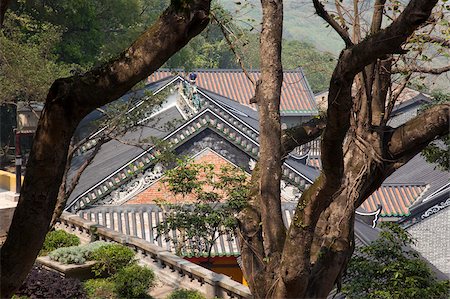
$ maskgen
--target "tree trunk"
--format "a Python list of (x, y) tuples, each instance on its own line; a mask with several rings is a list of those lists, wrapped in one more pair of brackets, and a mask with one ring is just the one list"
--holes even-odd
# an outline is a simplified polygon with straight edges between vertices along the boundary
[(174, 0), (153, 26), (146, 31), (118, 58), (83, 75), (60, 79), (54, 82), (48, 94), (43, 114), (39, 122), (28, 164), (22, 191), (6, 241), (1, 250), (1, 297), (10, 297), (21, 284), (32, 266), (47, 233), (54, 209), (65, 166), (69, 144), (73, 133), (80, 120), (91, 111), (120, 97), (137, 83), (159, 68), (163, 63), (206, 27), (209, 21), (208, 17), (210, 6), (210, 0), (195, 0), (184, 3)]
[[(402, 45), (418, 26), (427, 20), (436, 1), (412, 0), (395, 21), (383, 30), (379, 30), (382, 7), (378, 7), (372, 34), (354, 45), (345, 29), (338, 32), (346, 42), (347, 48), (342, 51), (330, 83), (326, 127), (323, 133), (321, 146), (323, 170), (319, 177), (310, 188), (303, 193), (297, 205), (292, 222), (286, 234), (279, 226), (278, 222), (281, 217), (279, 209), (279, 196), (264, 196), (265, 192), (279, 192), (279, 181), (271, 160), (261, 151), (259, 163), (253, 174), (253, 195), (250, 207), (240, 214), (240, 242), (245, 276), (255, 298), (325, 298), (339, 280), (354, 248), (353, 226), (355, 209), (373, 192), (379, 187), (385, 178), (419, 152), (423, 147), (437, 136), (448, 133), (449, 117), (449, 108), (447, 104), (433, 108), (397, 129), (387, 127), (382, 121), (390, 77), (379, 70), (389, 70), (389, 55), (404, 52)], [(269, 63), (262, 55), (270, 52), (267, 48), (261, 52), (262, 67), (272, 67), (272, 78), (263, 78), (256, 91), (260, 116), (260, 142), (270, 140), (274, 157), (278, 157), (277, 126), (268, 109), (261, 105), (261, 86), (278, 87), (273, 82), (279, 67), (276, 54), (271, 53), (273, 62)], [(299, 144), (308, 138), (304, 130), (292, 130), (293, 137), (286, 138)], [(338, 25), (316, 0), (315, 6), (334, 29)], [(279, 21), (279, 17), (264, 13), (262, 18), (272, 18), (268, 21), (263, 19), (262, 43), (265, 32), (264, 25)], [(352, 85), (358, 73), (361, 92), (358, 97), (352, 97)], [(288, 153), (293, 142), (283, 142), (282, 154)], [(264, 122), (272, 123), (272, 131), (265, 131)], [(375, 2), (380, 6), (384, 5), (384, 0)], [(263, 9), (269, 5), (262, 0)], [(284, 244), (278, 244), (284, 238)]]
[[(262, 298), (272, 291), (270, 282), (275, 277), (285, 237), (285, 228), (281, 215), (280, 189), (282, 157), (280, 112), (280, 100), (283, 75), (281, 60), (281, 43), (283, 19), (283, 4), (281, 0), (271, 1), (261, 0), (263, 15), (262, 29), (260, 39), (261, 77), (256, 85), (255, 98), (258, 106), (260, 133), (259, 137), (260, 149), (260, 157), (258, 165), (254, 171), (252, 179), (253, 183), (252, 202), (246, 212), (246, 217), (241, 220), (242, 243), (241, 252), (245, 275), (251, 279), (250, 287), (255, 298)], [(264, 235), (258, 235), (262, 231)]]

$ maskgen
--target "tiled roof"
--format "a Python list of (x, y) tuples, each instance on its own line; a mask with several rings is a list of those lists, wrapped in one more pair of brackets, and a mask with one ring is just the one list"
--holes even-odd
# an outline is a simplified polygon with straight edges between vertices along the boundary
[[(204, 107), (198, 112), (185, 122), (178, 123), (178, 128), (173, 130), (169, 134), (167, 126), (163, 126), (169, 121), (181, 119), (176, 106), (160, 112), (161, 118), (156, 117), (156, 123), (160, 129), (144, 126), (137, 131), (128, 132), (122, 139), (140, 142), (139, 139), (154, 136), (170, 142), (174, 147), (181, 145), (192, 137), (205, 130), (211, 130), (225, 138), (251, 157), (257, 159), (259, 149), (258, 136), (258, 130), (253, 127), (255, 118), (243, 113), (244, 109), (235, 106), (246, 107), (234, 101), (234, 105), (230, 105), (220, 97), (216, 98), (206, 93), (199, 87), (197, 92), (204, 101)], [(114, 140), (103, 145), (99, 153), (80, 178), (80, 182), (67, 202), (66, 210), (75, 211), (109, 196), (111, 192), (134, 178), (138, 169), (147, 170), (152, 165), (157, 154), (153, 146), (145, 151), (140, 148), (129, 146), (124, 146), (119, 142)], [(289, 183), (295, 184), (301, 190), (307, 188), (319, 174), (314, 169), (296, 161), (289, 156), (283, 165), (283, 175)], [(82, 162), (82, 157), (72, 160), (73, 174)]]
[(426, 188), (426, 184), (407, 185), (387, 184), (383, 184), (380, 188), (371, 195), (361, 206), (365, 211), (375, 211), (379, 204), (382, 208), (381, 217), (389, 217), (406, 216), (410, 214), (410, 208), (418, 199), (422, 195)]
[[(245, 75), (243, 71), (239, 69), (232, 69), (228, 70), (220, 69), (211, 69), (207, 70), (194, 70), (193, 72), (197, 74), (196, 84), (200, 87), (234, 100), (244, 105), (251, 106), (250, 100), (254, 95), (255, 88)], [(298, 69), (289, 71), (284, 71), (284, 79), (282, 89), (280, 109), (283, 115), (313, 115), (317, 114), (317, 107), (315, 103), (314, 96), (306, 79), (302, 70)], [(152, 83), (178, 73), (177, 71), (163, 70), (155, 71), (148, 79), (147, 82)], [(255, 82), (261, 72), (253, 70), (249, 72)], [(187, 77), (181, 71), (179, 71), (180, 75)]]
[[(401, 93), (397, 99), (395, 104), (394, 111), (404, 107), (405, 106), (413, 104), (417, 102), (420, 106), (422, 102), (427, 102), (431, 101), (431, 97), (428, 95), (416, 90), (406, 87)], [(315, 100), (317, 105), (321, 110), (326, 111), (328, 104), (327, 100), (328, 98), (328, 90), (315, 94)], [(399, 86), (394, 83), (393, 88), (397, 88)]]
[[(173, 242), (164, 238), (158, 237), (156, 226), (165, 220), (165, 216), (161, 209), (157, 205), (151, 204), (133, 205), (111, 206), (96, 207), (88, 210), (82, 210), (78, 213), (80, 217), (97, 223), (106, 227), (125, 234), (141, 238), (147, 241), (170, 251), (175, 251), (175, 247)], [(240, 256), (239, 244), (236, 239), (228, 235), (222, 235), (217, 240), (212, 249), (211, 256)], [(378, 230), (360, 221), (357, 214), (355, 224), (355, 240), (358, 245), (366, 245), (376, 238), (378, 234)], [(293, 219), (296, 203), (283, 203), (282, 206), (284, 224), (288, 227)], [(172, 239), (177, 237), (176, 231), (171, 231)], [(185, 256), (192, 256), (191, 252), (185, 252)]]

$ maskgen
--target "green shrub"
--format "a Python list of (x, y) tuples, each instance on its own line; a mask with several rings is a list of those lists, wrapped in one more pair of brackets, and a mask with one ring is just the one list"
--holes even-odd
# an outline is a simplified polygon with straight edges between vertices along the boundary
[(105, 298), (112, 299), (118, 298), (117, 294), (115, 292), (115, 282), (110, 279), (105, 279), (101, 278), (97, 279), (90, 279), (84, 282), (84, 288), (89, 299), (101, 299)]
[(56, 230), (50, 232), (47, 234), (42, 248), (39, 255), (46, 255), (50, 252), (56, 249), (64, 247), (76, 246), (80, 244), (80, 239), (76, 236), (72, 234), (66, 232), (62, 230)]
[(133, 250), (127, 247), (120, 244), (108, 244), (97, 249), (92, 252), (89, 258), (98, 262), (91, 268), (96, 276), (105, 275), (111, 276), (118, 272), (121, 269), (136, 262), (134, 258), (135, 254)]
[(181, 289), (179, 289), (174, 291), (166, 298), (169, 299), (206, 299), (206, 297), (204, 296), (199, 292), (195, 290)]
[(146, 267), (144, 267), (134, 264), (123, 268), (118, 271), (113, 277), (117, 294), (121, 297), (130, 298), (150, 298), (148, 294), (149, 289), (154, 286), (155, 280), (155, 276), (152, 270)]
[(57, 261), (64, 264), (82, 264), (86, 262), (86, 260), (90, 260), (93, 252), (104, 246), (108, 246), (108, 243), (101, 241), (98, 241), (82, 246), (77, 246), (65, 247), (57, 249), (49, 253), (50, 259)]
[(49, 256), (51, 260), (57, 261), (64, 264), (82, 264), (86, 262), (85, 256), (81, 246), (73, 246), (69, 247), (66, 247), (57, 249), (49, 253)]
[(99, 248), (110, 245), (111, 244), (104, 241), (94, 241), (96, 242), (89, 243), (83, 246), (83, 249), (85, 257), (88, 260), (93, 260), (92, 256), (94, 252), (98, 250)]

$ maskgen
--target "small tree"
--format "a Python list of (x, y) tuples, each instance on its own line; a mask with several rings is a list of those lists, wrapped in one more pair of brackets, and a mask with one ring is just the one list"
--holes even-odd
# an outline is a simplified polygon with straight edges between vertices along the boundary
[[(177, 167), (167, 171), (163, 182), (171, 194), (176, 203), (161, 200), (159, 204), (165, 213), (166, 219), (157, 227), (158, 233), (175, 244), (177, 255), (205, 255), (210, 258), (213, 245), (220, 236), (227, 234), (231, 237), (236, 226), (236, 214), (244, 207), (249, 191), (247, 180), (247, 176), (244, 171), (238, 168), (229, 166), (223, 166), (219, 169), (213, 164), (201, 163), (197, 164), (189, 160), (177, 160)], [(177, 230), (177, 238), (173, 237), (170, 231)]]
[(368, 246), (357, 249), (349, 264), (348, 273), (345, 280), (343, 288), (343, 292), (351, 298), (383, 298), (387, 299), (406, 298), (448, 298), (450, 287), (449, 281), (437, 281), (433, 274), (423, 259), (419, 257), (418, 253), (411, 249), (410, 245), (414, 243), (410, 235), (397, 224), (389, 223), (382, 223), (382, 227), (386, 228), (380, 234), (379, 238)]

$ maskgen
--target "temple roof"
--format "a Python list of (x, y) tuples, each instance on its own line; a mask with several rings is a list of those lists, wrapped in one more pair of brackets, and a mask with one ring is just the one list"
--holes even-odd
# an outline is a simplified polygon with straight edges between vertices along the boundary
[[(228, 141), (238, 148), (246, 155), (256, 160), (258, 158), (259, 146), (258, 116), (256, 111), (251, 108), (199, 87), (195, 87), (195, 92), (202, 104), (200, 110), (191, 113), (183, 112), (186, 108), (180, 107), (178, 103), (169, 103), (153, 116), (151, 125), (145, 125), (126, 134), (120, 139), (135, 142), (144, 137), (153, 136), (170, 143), (175, 148), (187, 142), (191, 138), (206, 130), (210, 130)], [(116, 140), (112, 140), (104, 144), (97, 155), (81, 176), (79, 183), (69, 198), (66, 209), (75, 211), (100, 200), (116, 189), (124, 185), (152, 165), (154, 165), (157, 154), (157, 148), (150, 142), (141, 147), (133, 146)], [(283, 165), (283, 175), (285, 180), (297, 186), (300, 190), (304, 190), (314, 181), (318, 174), (316, 170), (300, 162), (290, 155)], [(144, 91), (149, 91), (159, 92), (164, 89), (173, 91), (172, 96), (177, 94), (174, 89), (193, 87), (179, 75), (169, 79), (165, 78), (160, 81), (154, 82), (143, 89), (132, 93), (144, 95)], [(93, 133), (92, 138), (87, 140), (81, 148), (80, 154), (73, 159), (71, 170), (69, 177), (75, 174), (92, 149), (97, 133)], [(169, 130), (165, 124), (175, 121), (176, 127)], [(88, 117), (89, 121), (98, 118), (98, 110), (93, 117)], [(120, 99), (124, 101), (131, 97), (131, 93)]]
[[(164, 221), (166, 216), (158, 206), (154, 204), (131, 204), (133, 205), (111, 206), (105, 206), (82, 210), (78, 213), (81, 217), (125, 234), (138, 237), (170, 251), (175, 251), (175, 246), (173, 240), (177, 238), (177, 231), (172, 231), (170, 240), (158, 235), (156, 226)], [(369, 244), (377, 238), (380, 230), (367, 224), (362, 219), (364, 216), (357, 215), (355, 223), (355, 243), (359, 246), (364, 246)], [(212, 256), (240, 256), (239, 245), (236, 239), (229, 235), (221, 235), (217, 240), (214, 245), (211, 252)], [(282, 203), (282, 215), (284, 224), (288, 227), (290, 225), (294, 215), (296, 203)], [(189, 251), (184, 251), (183, 254), (189, 257), (197, 255)]]
[[(199, 87), (235, 101), (243, 105), (249, 106), (256, 108), (255, 104), (250, 104), (250, 100), (254, 97), (255, 88), (249, 79), (241, 69), (198, 69), (191, 72), (197, 75), (195, 84)], [(283, 81), (280, 106), (281, 114), (285, 116), (304, 115), (316, 115), (318, 112), (313, 93), (301, 68), (293, 70), (284, 70), (283, 75)], [(189, 76), (181, 70), (176, 70), (160, 69), (147, 78), (147, 82), (150, 83), (156, 82), (178, 74), (185, 78)], [(261, 74), (258, 70), (249, 70), (248, 72), (255, 83)]]

